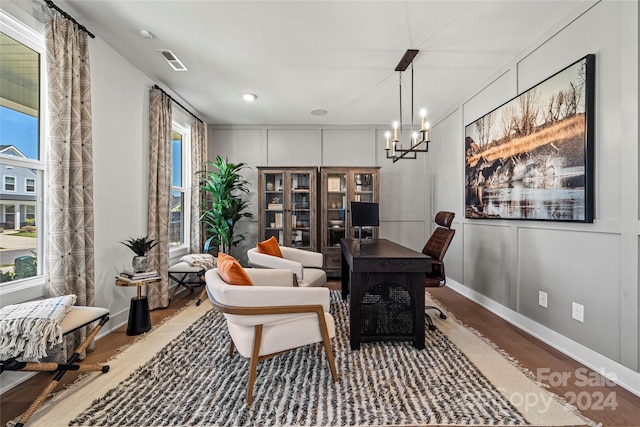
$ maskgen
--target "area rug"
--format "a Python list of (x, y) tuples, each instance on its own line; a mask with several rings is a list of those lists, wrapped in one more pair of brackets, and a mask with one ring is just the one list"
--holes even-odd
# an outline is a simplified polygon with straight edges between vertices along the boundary
[(589, 422), (534, 383), (516, 367), (481, 339), (454, 320), (437, 321), (438, 331), (426, 331), (426, 350), (417, 350), (408, 342), (363, 343), (359, 351), (351, 351), (349, 343), (348, 304), (333, 290), (331, 310), (336, 320), (337, 336), (332, 340), (339, 377), (338, 383), (332, 381), (323, 347), (319, 345), (307, 346), (259, 363), (252, 406), (245, 405), (249, 361), (236, 354), (230, 358), (228, 354), (228, 335), (224, 318), (205, 302), (199, 307), (192, 306), (110, 361), (111, 371), (107, 374), (89, 375), (48, 401), (28, 424), (34, 426), (85, 425), (132, 426), (235, 426), (444, 425), (585, 425)]

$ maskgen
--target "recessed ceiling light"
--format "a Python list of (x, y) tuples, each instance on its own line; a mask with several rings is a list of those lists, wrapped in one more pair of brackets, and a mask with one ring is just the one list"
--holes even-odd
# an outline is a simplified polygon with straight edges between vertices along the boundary
[(147, 30), (144, 30), (144, 29), (140, 31), (140, 35), (144, 38), (149, 39), (153, 39), (153, 34)]
[(247, 102), (252, 102), (257, 99), (257, 95), (256, 95), (252, 93), (244, 93), (243, 95), (242, 93), (242, 98)]
[(325, 109), (319, 108), (315, 108), (310, 111), (310, 114), (317, 116), (323, 116), (327, 114), (329, 112)]

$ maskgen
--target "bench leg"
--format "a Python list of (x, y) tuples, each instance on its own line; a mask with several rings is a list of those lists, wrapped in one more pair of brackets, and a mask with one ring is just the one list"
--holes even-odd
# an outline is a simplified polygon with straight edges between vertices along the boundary
[(53, 391), (56, 387), (64, 374), (69, 370), (68, 365), (78, 366), (78, 371), (97, 371), (108, 372), (110, 366), (106, 365), (75, 365), (75, 363), (80, 356), (80, 354), (84, 352), (91, 342), (96, 336), (102, 327), (108, 320), (108, 316), (103, 316), (98, 324), (80, 345), (69, 359), (62, 369), (58, 369), (54, 378), (34, 401), (20, 418), (16, 426), (21, 427), (25, 424)]

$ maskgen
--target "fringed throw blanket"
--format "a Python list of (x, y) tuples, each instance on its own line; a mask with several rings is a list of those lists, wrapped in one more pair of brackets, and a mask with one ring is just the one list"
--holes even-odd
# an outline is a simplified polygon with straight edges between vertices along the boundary
[(207, 270), (212, 269), (216, 267), (216, 260), (213, 255), (207, 254), (189, 254), (191, 255), (186, 255), (181, 258), (180, 261), (189, 263), (192, 266), (201, 267)]
[(47, 355), (46, 349), (62, 341), (62, 329), (59, 325), (76, 301), (76, 295), (68, 295), (7, 306), (0, 310), (0, 360), (6, 360), (12, 358), (18, 358), (22, 361), (37, 361)]

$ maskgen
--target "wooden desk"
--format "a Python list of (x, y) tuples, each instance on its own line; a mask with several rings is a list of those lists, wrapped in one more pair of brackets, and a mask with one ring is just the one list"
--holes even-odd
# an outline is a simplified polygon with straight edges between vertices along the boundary
[(127, 329), (127, 335), (138, 335), (148, 331), (151, 329), (151, 324), (149, 307), (147, 297), (142, 295), (141, 290), (144, 285), (158, 282), (162, 280), (160, 277), (154, 277), (146, 279), (136, 280), (131, 280), (119, 277), (116, 277), (116, 286), (137, 286), (137, 296), (132, 298), (131, 300), (128, 324)]
[[(425, 320), (424, 316), (425, 298), (425, 273), (431, 271), (431, 258), (425, 255), (385, 239), (367, 240), (341, 239), (342, 295), (345, 300), (350, 293), (350, 318), (351, 348), (355, 350), (360, 348), (360, 342), (396, 340), (412, 340), (415, 348), (424, 349)], [(374, 288), (383, 290), (402, 288), (411, 296), (412, 330), (407, 333), (399, 332), (389, 333), (385, 331), (363, 331), (363, 322), (371, 324), (372, 320), (362, 317), (362, 305), (363, 297)]]

